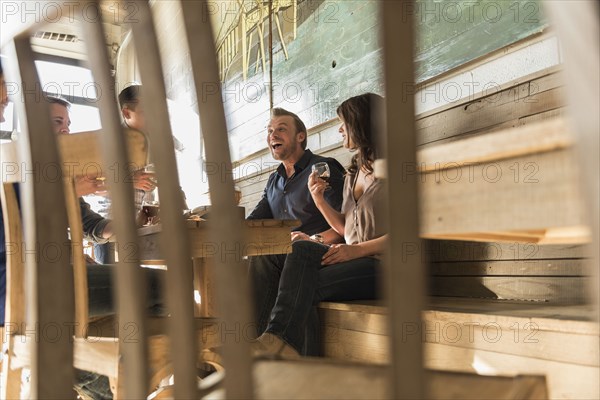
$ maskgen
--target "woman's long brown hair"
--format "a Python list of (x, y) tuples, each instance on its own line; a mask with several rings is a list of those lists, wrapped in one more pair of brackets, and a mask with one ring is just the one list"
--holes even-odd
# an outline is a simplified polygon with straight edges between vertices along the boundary
[(373, 127), (377, 125), (374, 116), (378, 114), (374, 111), (378, 108), (383, 107), (383, 97), (372, 93), (367, 93), (345, 100), (337, 109), (338, 116), (346, 123), (346, 131), (358, 149), (358, 153), (352, 157), (351, 164), (348, 169), (349, 173), (353, 174), (357, 173), (360, 169), (365, 169), (369, 175), (372, 173), (374, 160), (377, 158), (375, 141), (377, 133)]

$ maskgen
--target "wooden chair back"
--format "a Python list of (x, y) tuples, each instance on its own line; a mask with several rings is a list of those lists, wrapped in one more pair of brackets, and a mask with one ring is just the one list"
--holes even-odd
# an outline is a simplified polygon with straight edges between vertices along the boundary
[[(148, 133), (156, 149), (153, 158), (157, 170), (156, 175), (161, 184), (161, 220), (163, 232), (161, 247), (164, 251), (166, 262), (170, 267), (167, 273), (167, 300), (171, 315), (169, 326), (175, 377), (175, 395), (179, 398), (194, 398), (197, 392), (196, 361), (196, 328), (194, 324), (193, 281), (190, 277), (192, 269), (191, 254), (185, 225), (181, 215), (180, 185), (178, 181), (173, 142), (167, 115), (166, 98), (155, 35), (148, 2), (140, 2), (140, 22), (132, 26), (142, 65), (142, 76), (145, 82), (159, 82), (146, 86), (148, 125)], [(149, 384), (147, 325), (145, 313), (146, 288), (139, 266), (138, 254), (136, 250), (120, 258), (117, 266), (116, 289), (120, 326), (135, 326), (135, 341), (128, 337), (119, 337), (119, 351), (127, 373), (123, 389), (118, 395), (128, 398), (146, 397)], [(112, 194), (115, 231), (119, 240), (118, 249), (137, 250), (137, 232), (134, 221), (133, 195), (126, 152), (126, 145), (115, 100), (109, 96), (102, 96), (98, 101), (103, 129), (98, 148), (104, 165), (110, 165), (113, 178), (106, 180)], [(26, 128), (20, 142), (22, 153), (51, 165), (60, 165), (60, 155), (66, 160), (70, 159), (68, 155), (59, 153), (57, 141), (50, 128), (47, 103), (26, 97), (19, 114), (26, 117)], [(51, 351), (39, 346), (31, 354), (32, 387), (31, 392), (34, 397), (69, 397), (73, 380), (72, 368), (61, 369), (62, 375), (53, 369), (54, 374), (46, 374), (44, 367), (60, 360), (73, 360), (73, 346), (66, 339), (71, 335), (63, 335), (64, 347), (53, 346)], [(68, 213), (70, 217), (73, 241), (79, 243), (82, 237), (78, 206), (72, 183), (72, 175), (66, 173), (64, 181), (52, 187), (52, 207), (62, 211), (54, 217), (59, 223), (53, 224), (53, 234), (42, 237), (60, 237), (59, 232), (66, 238)], [(108, 64), (102, 24), (82, 18), (80, 22), (89, 48), (89, 60), (96, 83), (102, 87), (114, 87)], [(13, 38), (15, 50), (11, 56), (14, 68), (21, 73), (11, 79), (24, 82), (33, 87), (40, 87), (34, 64), (34, 58), (29, 37), (39, 27), (35, 23), (26, 27)], [(67, 274), (71, 271), (64, 269), (53, 278), (43, 273), (45, 288), (61, 288), (59, 297), (71, 307), (57, 307), (62, 313), (48, 313), (53, 321), (65, 321), (65, 325), (73, 325), (72, 276)], [(75, 247), (62, 261), (70, 267), (70, 257), (74, 255), (75, 273), (78, 288), (85, 288), (85, 263), (79, 250)], [(34, 324), (41, 319), (43, 304), (51, 304), (44, 300), (38, 304), (27, 299), (23, 302), (35, 312), (25, 314), (34, 316), (27, 324)], [(83, 299), (77, 307), (77, 321), (87, 321), (86, 292), (78, 292), (77, 297)], [(31, 291), (25, 288), (25, 296), (50, 298), (52, 294), (35, 286)], [(23, 208), (25, 216), (41, 208), (41, 196), (34, 198), (40, 201), (37, 207), (29, 207), (30, 191), (22, 195), (27, 201)], [(75, 334), (81, 338), (87, 336), (83, 322)], [(57, 140), (71, 142), (83, 135), (71, 135)], [(43, 263), (37, 263), (34, 278), (39, 279)], [(131, 335), (131, 330), (119, 329), (120, 336)], [(230, 178), (231, 194), (227, 198), (233, 203), (233, 186)], [(26, 225), (25, 232), (33, 231), (34, 224)], [(83, 4), (79, 4), (73, 11), (78, 15)], [(63, 290), (65, 282), (69, 283), (69, 290)], [(61, 279), (62, 285), (55, 285), (57, 279)], [(68, 151), (77, 146), (65, 146)], [(45, 356), (40, 364), (40, 355)]]
[[(89, 304), (86, 263), (87, 263), (83, 247), (84, 236), (79, 199), (76, 193), (75, 180), (79, 177), (83, 177), (89, 167), (93, 166), (106, 174), (110, 172), (109, 166), (104, 163), (100, 150), (101, 131), (64, 135), (57, 136), (61, 160), (67, 213), (71, 244), (71, 255), (73, 267), (75, 303), (75, 337), (82, 338), (87, 337), (87, 330), (89, 322)], [(132, 171), (143, 167), (146, 163), (148, 146), (144, 135), (137, 131), (128, 128), (125, 132), (128, 163)]]
[[(43, 250), (48, 246), (67, 243), (67, 207), (70, 213), (74, 239), (78, 244), (82, 235), (76, 229), (81, 226), (78, 205), (69, 173), (64, 175), (67, 184), (63, 185), (63, 172), (58, 168), (58, 180), (52, 180), (43, 175), (49, 167), (61, 166), (59, 146), (50, 124), (48, 104), (33, 96), (24, 96), (23, 103), (15, 102), (20, 115), (25, 117), (22, 123), (22, 134), (17, 142), (20, 166), (29, 166), (30, 178), (21, 182), (21, 205), (25, 237), (24, 296), (18, 300), (18, 284), (9, 296), (9, 322), (26, 318), (26, 324), (19, 324), (18, 333), (36, 332), (30, 343), (31, 397), (67, 398), (72, 396), (73, 369), (55, 367), (73, 365), (73, 341), (70, 332), (60, 330), (58, 338), (47, 338), (44, 330), (49, 326), (58, 326), (63, 330), (74, 325), (73, 278), (70, 262), (72, 251), (68, 249), (52, 259), (44, 255)], [(146, 292), (138, 262), (134, 254), (119, 261), (117, 285), (120, 321), (125, 321), (136, 328), (137, 340), (120, 340), (120, 352), (128, 362), (127, 394), (131, 397), (144, 397), (147, 393), (148, 381), (145, 304)], [(135, 246), (137, 240), (132, 199), (133, 191), (129, 178), (130, 168), (126, 153), (126, 140), (121, 127), (116, 100), (104, 95), (100, 100), (103, 133), (100, 147), (105, 165), (110, 165), (115, 178), (108, 182), (114, 200), (115, 230), (122, 243)], [(30, 37), (40, 24), (32, 23), (12, 38), (10, 62), (13, 68), (8, 68), (8, 78), (29, 87), (41, 87), (36, 71)], [(114, 83), (110, 74), (101, 24), (85, 21), (86, 39), (90, 43), (96, 81), (103, 87), (112, 87)], [(84, 299), (77, 309), (77, 336), (84, 336), (87, 322), (87, 293), (82, 292), (77, 296)], [(79, 251), (74, 250), (76, 275), (79, 282), (86, 281), (85, 264)], [(18, 216), (10, 187), (3, 185), (9, 218)], [(10, 283), (21, 279), (12, 272)], [(131, 335), (121, 328), (120, 335)], [(18, 233), (10, 233), (11, 237), (18, 237)], [(65, 201), (65, 187), (69, 201)], [(11, 272), (20, 270), (11, 266)], [(30, 249), (42, 250), (34, 253)]]
[[(15, 329), (12, 333), (25, 334), (31, 348), (31, 397), (68, 397), (72, 395), (73, 368), (56, 368), (56, 364), (72, 366), (73, 348), (71, 336), (66, 328), (73, 325), (73, 282), (69, 255), (65, 245), (68, 241), (64, 198), (57, 145), (51, 126), (47, 102), (36, 101), (35, 96), (25, 96), (23, 103), (15, 102), (21, 115), (29, 115), (28, 119), (22, 122), (22, 136), (10, 153), (15, 156), (12, 160), (18, 168), (12, 177), (3, 176), (3, 202), (5, 223), (9, 241), (24, 245), (10, 255), (7, 266), (10, 270), (7, 284), (13, 286), (7, 291), (8, 326)], [(29, 35), (21, 33), (14, 38), (11, 57), (13, 65), (8, 74), (9, 79), (34, 85), (39, 83), (34, 64)], [(20, 216), (13, 184), (20, 183), (20, 208), (23, 217), (22, 232), (18, 223)], [(50, 337), (49, 330), (53, 326), (57, 335)], [(3, 366), (6, 372), (11, 367), (8, 362)], [(24, 269), (19, 259), (21, 254), (24, 258)], [(11, 159), (3, 157), (3, 163)], [(7, 387), (2, 391), (15, 390)], [(51, 170), (55, 175), (48, 175)], [(54, 253), (48, 251), (53, 248)]]
[[(15, 187), (19, 181), (18, 172), (20, 164), (15, 143), (0, 145), (0, 159), (2, 163), (2, 171), (12, 170), (16, 174), (3, 173), (0, 190), (0, 200), (4, 222), (7, 259), (6, 260), (6, 292), (5, 315), (5, 326), (2, 330), (2, 346), (11, 352), (11, 336), (16, 335), (22, 335), (25, 330), (25, 310), (24, 279), (25, 275), (23, 257), (24, 240), (19, 206)], [(2, 366), (2, 380), (0, 387), (2, 398), (16, 398), (19, 394), (19, 387), (11, 382), (20, 381), (21, 369), (11, 369), (6, 356)]]

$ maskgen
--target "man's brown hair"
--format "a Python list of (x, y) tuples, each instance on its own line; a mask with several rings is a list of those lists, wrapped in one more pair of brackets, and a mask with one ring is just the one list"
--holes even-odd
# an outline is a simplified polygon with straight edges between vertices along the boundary
[(138, 104), (141, 96), (141, 85), (136, 84), (132, 84), (121, 91), (118, 97), (119, 104), (121, 109), (126, 108), (133, 110), (135, 110), (136, 105)]
[(58, 104), (70, 110), (71, 106), (71, 103), (67, 100), (59, 96), (52, 95), (48, 95), (46, 96), (45, 97), (47, 102), (51, 104)]

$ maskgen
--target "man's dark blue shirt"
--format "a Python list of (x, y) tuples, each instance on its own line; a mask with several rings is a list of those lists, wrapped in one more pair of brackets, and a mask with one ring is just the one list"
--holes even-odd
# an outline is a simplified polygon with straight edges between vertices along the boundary
[(306, 150), (298, 162), (294, 165), (295, 173), (288, 179), (284, 165), (280, 164), (275, 172), (270, 175), (262, 197), (247, 219), (297, 219), (301, 221), (301, 225), (292, 230), (300, 231), (310, 235), (322, 232), (330, 228), (325, 219), (317, 208), (310, 194), (307, 184), (312, 165), (318, 162), (327, 162), (332, 175), (328, 181), (332, 189), (325, 191), (325, 198), (332, 207), (339, 211), (342, 204), (344, 177), (345, 170), (338, 161), (332, 158), (327, 158), (313, 154), (310, 150)]

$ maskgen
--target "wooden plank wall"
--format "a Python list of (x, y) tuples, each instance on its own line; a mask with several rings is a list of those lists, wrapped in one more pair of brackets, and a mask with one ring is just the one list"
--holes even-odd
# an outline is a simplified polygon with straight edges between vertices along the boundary
[(428, 260), (430, 278), (429, 293), (434, 296), (461, 297), (507, 300), (524, 300), (533, 302), (569, 304), (586, 302), (586, 281), (588, 273), (585, 268), (586, 245), (540, 245), (532, 243), (486, 243), (451, 241), (437, 241), (431, 240), (426, 242), (425, 256)]
[[(532, 244), (506, 243), (483, 243), (448, 241), (428, 241), (426, 253), (430, 260), (430, 293), (434, 295), (460, 297), (512, 299), (547, 302), (580, 303), (585, 301), (585, 278), (587, 274), (584, 268), (585, 246), (547, 246)], [(417, 122), (419, 146), (423, 148), (430, 146), (553, 118), (564, 114), (564, 93), (560, 73), (557, 69), (550, 69), (526, 78), (503, 90), (469, 102), (418, 117)]]
[(437, 144), (451, 140), (461, 139), (470, 136), (523, 125), (536, 121), (544, 120), (564, 114), (564, 90), (560, 74), (556, 67), (522, 78), (521, 82), (515, 82), (509, 87), (502, 90), (497, 90), (492, 87), (486, 95), (471, 101), (463, 102), (417, 116), (417, 129), (418, 145), (423, 146)]

